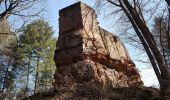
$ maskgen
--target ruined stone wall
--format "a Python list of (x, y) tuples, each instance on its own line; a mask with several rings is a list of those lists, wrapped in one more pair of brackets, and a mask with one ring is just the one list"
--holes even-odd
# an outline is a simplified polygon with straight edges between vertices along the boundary
[(81, 23), (82, 21), (81, 8), (79, 3), (76, 4), (71, 6), (71, 7), (69, 6), (65, 8), (60, 10), (59, 17), (60, 15), (59, 20), (59, 35), (73, 31), (78, 30), (82, 28), (83, 28), (83, 24)]
[[(135, 67), (135, 64), (131, 60), (125, 47), (119, 38), (111, 33), (105, 30), (98, 26), (97, 17), (93, 9), (86, 5), (82, 3), (78, 2), (78, 3), (72, 5), (64, 9), (60, 10), (59, 26), (60, 27), (59, 36), (56, 47), (55, 56), (54, 58), (57, 68), (56, 72), (54, 76), (55, 78), (54, 87), (60, 91), (64, 91), (68, 93), (68, 94), (72, 96), (85, 91), (89, 93), (97, 92), (97, 95), (101, 96), (104, 91), (108, 91), (108, 89), (113, 88), (127, 87), (134, 86), (143, 85), (140, 76)], [(73, 92), (70, 91), (75, 91)], [(82, 93), (85, 94), (87, 93)]]
[[(130, 60), (130, 57), (129, 57), (126, 49), (120, 39), (115, 35), (99, 27), (98, 24), (96, 17), (97, 17), (93, 9), (86, 5), (81, 3), (78, 3), (60, 10), (59, 26), (60, 28), (59, 39), (58, 39), (56, 52), (61, 55), (61, 56), (54, 57), (57, 59), (57, 62), (62, 61), (64, 63), (70, 59), (74, 58), (75, 61), (77, 57), (79, 60), (80, 58), (79, 57), (86, 53), (90, 54), (90, 53), (94, 55), (96, 53), (102, 54), (104, 56), (108, 56), (113, 59), (119, 60), (123, 60), (125, 59)], [(65, 52), (66, 49), (69, 52)], [(57, 52), (62, 52), (60, 53)], [(64, 61), (62, 60), (65, 59)]]

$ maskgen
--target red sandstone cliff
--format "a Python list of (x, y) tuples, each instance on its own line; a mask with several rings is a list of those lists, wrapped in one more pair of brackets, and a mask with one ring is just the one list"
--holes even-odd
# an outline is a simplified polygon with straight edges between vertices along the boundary
[(67, 92), (70, 97), (74, 94), (71, 91), (78, 93), (85, 91), (83, 89), (90, 94), (94, 91), (96, 91), (96, 93), (99, 97), (103, 95), (104, 92), (111, 88), (120, 88), (134, 86), (139, 86), (143, 85), (140, 76), (135, 67), (135, 64), (131, 60), (125, 47), (119, 38), (111, 33), (99, 27), (96, 19), (96, 15), (93, 9), (86, 5), (82, 3), (77, 3), (70, 6), (61, 10), (60, 9), (59, 27), (60, 31), (59, 36), (56, 47), (55, 58), (54, 58), (57, 68), (55, 75), (55, 79), (54, 86), (58, 90)]
[[(66, 83), (64, 82), (68, 80), (71, 82), (67, 82), (67, 86), (72, 86), (74, 82), (74, 84), (79, 84), (79, 82), (88, 82), (94, 85), (99, 85), (101, 89), (106, 86), (107, 87), (127, 87), (135, 85), (142, 85), (142, 80), (141, 82), (140, 76), (136, 69), (134, 64), (131, 60), (125, 47), (119, 38), (111, 33), (99, 27), (96, 19), (96, 15), (93, 9), (86, 5), (82, 3), (77, 3), (61, 10), (60, 11), (59, 27), (60, 31), (55, 53), (55, 61), (57, 68), (55, 75), (55, 81), (54, 86), (59, 87)], [(65, 77), (67, 77), (65, 81)]]

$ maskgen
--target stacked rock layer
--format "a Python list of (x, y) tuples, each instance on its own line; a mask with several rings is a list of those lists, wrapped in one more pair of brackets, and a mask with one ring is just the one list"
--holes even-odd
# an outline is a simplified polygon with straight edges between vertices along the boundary
[(70, 98), (76, 95), (82, 95), (86, 96), (91, 95), (98, 97), (103, 96), (109, 89), (116, 88), (120, 88), (134, 86), (139, 86), (143, 85), (139, 74), (132, 60), (131, 60), (125, 47), (119, 38), (111, 33), (105, 30), (98, 26), (97, 17), (93, 9), (85, 4), (79, 2), (60, 10), (59, 15), (60, 16), (59, 21), (59, 36), (56, 47), (55, 55), (54, 59), (57, 67), (54, 77), (55, 77), (54, 87), (64, 94), (62, 95), (69, 95)]

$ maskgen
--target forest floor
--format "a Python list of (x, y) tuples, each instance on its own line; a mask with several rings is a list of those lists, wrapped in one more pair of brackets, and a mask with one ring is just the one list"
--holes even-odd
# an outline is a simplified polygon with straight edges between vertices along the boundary
[[(85, 89), (82, 95), (82, 92), (81, 94), (73, 91), (72, 95), (68, 95), (68, 93), (64, 92), (63, 94), (61, 91), (57, 90), (51, 90), (47, 92), (39, 93), (36, 94), (27, 98), (23, 99), (24, 100), (170, 100), (170, 97), (164, 98), (162, 98), (158, 95), (160, 94), (160, 90), (155, 88), (149, 87), (145, 87), (141, 86), (143, 87), (131, 87), (119, 88), (109, 89), (111, 90), (107, 91), (107, 95), (97, 96), (93, 93), (88, 93), (88, 96)], [(93, 92), (95, 92), (94, 90)]]

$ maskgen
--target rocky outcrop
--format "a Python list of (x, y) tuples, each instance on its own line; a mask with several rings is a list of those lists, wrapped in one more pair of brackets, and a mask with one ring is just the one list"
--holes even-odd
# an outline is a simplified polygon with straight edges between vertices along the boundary
[[(53, 89), (49, 91), (38, 93), (34, 95), (29, 97), (30, 98), (26, 98), (23, 100), (170, 100), (167, 98), (161, 98), (159, 95), (159, 90), (154, 88), (148, 87), (131, 87), (115, 88), (111, 88), (106, 90), (108, 91), (102, 92), (98, 89), (97, 88), (97, 92), (95, 88), (88, 88), (82, 87), (78, 89), (80, 90), (78, 91), (71, 91), (65, 92)], [(68, 94), (71, 93), (73, 94)]]
[(8, 23), (6, 19), (2, 20), (0, 20), (0, 55), (9, 54), (11, 51), (11, 47), (12, 49), (15, 45), (16, 47), (16, 41), (17, 43), (16, 39), (16, 35), (10, 31), (10, 25), (9, 27)]
[(86, 5), (82, 3), (78, 2), (78, 3), (72, 5), (61, 10), (60, 11), (59, 27), (60, 31), (59, 32), (59, 36), (56, 47), (55, 56), (54, 58), (57, 68), (55, 75), (54, 74), (55, 81), (53, 84), (55, 89), (59, 90), (62, 95), (68, 95), (63, 98), (64, 99), (74, 100), (76, 96), (77, 97), (84, 95), (85, 100), (90, 96), (94, 97), (87, 100), (92, 100), (95, 98), (99, 100), (99, 98), (103, 97), (107, 98), (107, 95), (110, 89), (128, 87), (137, 86), (141, 86), (144, 84), (141, 80), (140, 76), (135, 67), (135, 65), (132, 60), (131, 60), (125, 47), (119, 38), (111, 33), (99, 27), (96, 19), (96, 15), (93, 9)]
[(144, 87), (139, 74), (133, 62), (130, 58), (126, 49), (121, 41), (118, 37), (107, 31), (103, 29), (98, 26), (95, 13), (93, 9), (86, 5), (82, 3), (78, 2), (78, 3), (72, 5), (61, 10), (60, 9), (59, 30), (60, 28), (59, 36), (56, 47), (55, 55), (54, 59), (57, 67), (54, 77), (55, 81), (53, 84), (54, 88), (49, 90), (45, 92), (41, 92), (24, 99), (27, 100), (169, 100), (169, 98), (161, 98), (159, 95), (159, 90), (154, 88), (148, 87)]

